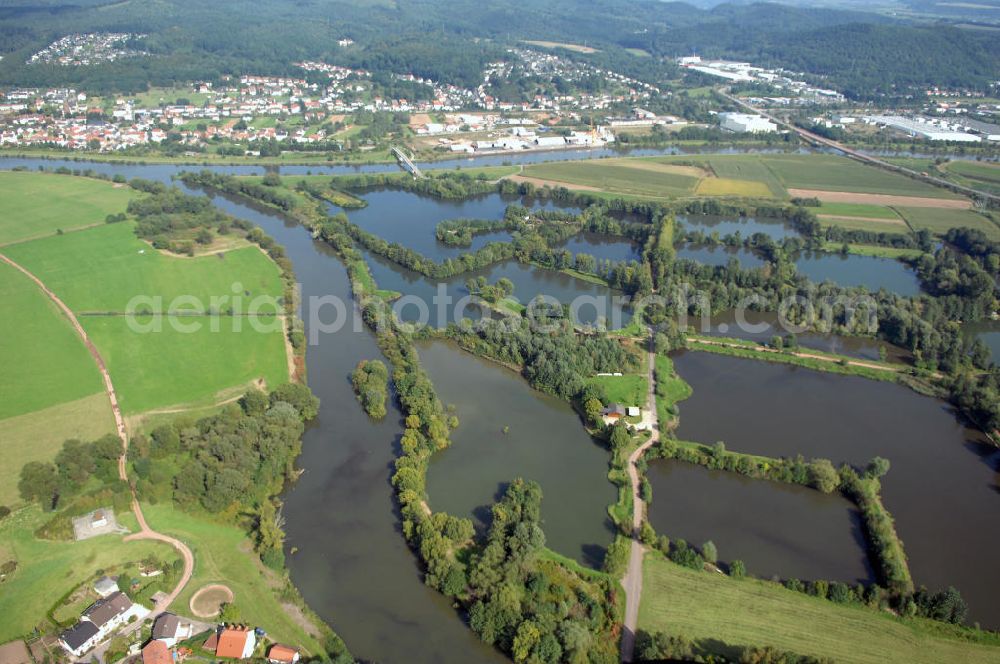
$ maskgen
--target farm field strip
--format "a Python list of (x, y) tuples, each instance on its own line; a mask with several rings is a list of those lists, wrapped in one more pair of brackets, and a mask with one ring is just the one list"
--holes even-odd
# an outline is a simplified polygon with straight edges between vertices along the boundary
[(983, 231), (991, 238), (995, 240), (1000, 239), (1000, 228), (986, 217), (971, 210), (939, 209), (916, 207), (898, 207), (897, 211), (902, 215), (914, 230), (926, 229), (938, 235), (943, 235), (949, 229), (955, 227), (967, 227)]
[(811, 189), (789, 188), (789, 194), (794, 197), (801, 198), (817, 198), (822, 202), (860, 204), (898, 207), (898, 206), (964, 210), (972, 207), (972, 202), (966, 199), (954, 199), (875, 193), (856, 191), (824, 189)]

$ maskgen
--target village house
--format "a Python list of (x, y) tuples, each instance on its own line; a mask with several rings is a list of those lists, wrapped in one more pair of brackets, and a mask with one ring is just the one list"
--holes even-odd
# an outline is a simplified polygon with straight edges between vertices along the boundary
[(132, 602), (123, 592), (117, 591), (104, 598), (100, 599), (88, 608), (74, 626), (60, 634), (60, 643), (68, 652), (78, 658), (106, 638), (121, 626), (135, 620), (140, 620), (149, 614), (149, 610)]
[(191, 637), (194, 630), (192, 623), (186, 621), (171, 613), (162, 613), (155, 621), (153, 625), (151, 637), (155, 640), (161, 641), (166, 645), (171, 647), (182, 641)]
[(297, 650), (280, 644), (274, 644), (269, 650), (267, 654), (267, 660), (273, 664), (297, 664), (300, 656)]
[(625, 417), (637, 417), (641, 416), (641, 409), (636, 406), (625, 406), (617, 403), (610, 405), (602, 410), (602, 418), (605, 424), (611, 425)]
[(168, 646), (162, 641), (156, 640), (152, 640), (142, 648), (142, 660), (143, 664), (173, 664), (174, 658)]
[[(237, 659), (246, 659), (252, 656), (256, 646), (256, 634), (253, 629), (246, 627), (226, 627), (219, 632), (216, 639), (215, 652), (216, 656)], [(210, 643), (212, 639), (210, 639), (206, 646)]]

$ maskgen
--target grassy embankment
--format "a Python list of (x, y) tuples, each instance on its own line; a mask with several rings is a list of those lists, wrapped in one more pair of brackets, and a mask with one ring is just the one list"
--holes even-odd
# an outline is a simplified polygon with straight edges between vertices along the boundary
[(924, 379), (913, 374), (913, 368), (904, 364), (856, 358), (800, 347), (792, 349), (776, 349), (764, 346), (754, 341), (736, 338), (689, 335), (688, 347), (693, 350), (749, 359), (788, 364), (823, 372), (857, 376), (873, 380), (903, 383), (922, 393), (933, 393), (935, 388)]
[(643, 569), (643, 592), (639, 618), (639, 629), (685, 636), (719, 653), (738, 658), (741, 647), (751, 645), (770, 646), (804, 655), (830, 658), (838, 662), (877, 663), (1000, 662), (1000, 643), (993, 636), (984, 636), (985, 643), (969, 642), (970, 633), (960, 628), (923, 619), (904, 619), (859, 606), (842, 605), (786, 589), (776, 584), (749, 578), (737, 580), (712, 572), (689, 570), (666, 560), (658, 553), (647, 554)]
[(234, 593), (234, 601), (246, 621), (266, 628), (270, 637), (280, 642), (300, 645), (314, 655), (326, 651), (322, 648), (323, 636), (308, 614), (300, 614), (302, 608), (286, 577), (264, 566), (256, 554), (253, 545), (245, 531), (236, 525), (222, 523), (217, 519), (202, 518), (182, 511), (168, 504), (143, 505), (144, 513), (153, 528), (179, 538), (190, 546), (197, 562), (194, 575), (176, 601), (176, 611), (188, 613), (190, 599), (197, 590), (209, 584), (220, 583), (229, 587)]

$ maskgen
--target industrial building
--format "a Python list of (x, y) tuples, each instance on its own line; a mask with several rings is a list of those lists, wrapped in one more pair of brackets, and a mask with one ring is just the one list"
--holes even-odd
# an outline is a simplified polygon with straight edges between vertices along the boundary
[(748, 133), (773, 132), (777, 130), (777, 125), (761, 115), (757, 114), (731, 113), (720, 113), (719, 115), (721, 128), (736, 133)]
[(911, 118), (895, 115), (877, 115), (873, 116), (865, 116), (864, 121), (868, 124), (891, 128), (905, 133), (914, 137), (920, 137), (933, 141), (972, 142), (981, 142), (981, 137), (960, 130), (954, 125), (942, 120), (919, 117)]
[(955, 121), (956, 124), (966, 130), (981, 136), (983, 140), (992, 141), (1000, 141), (1000, 125), (985, 122), (971, 118), (963, 117)]

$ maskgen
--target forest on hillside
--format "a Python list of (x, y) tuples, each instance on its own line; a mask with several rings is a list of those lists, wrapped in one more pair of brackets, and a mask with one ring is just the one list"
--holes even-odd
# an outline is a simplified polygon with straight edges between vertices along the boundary
[[(48, 0), (28, 6), (14, 0), (0, 0), (0, 85), (75, 86), (95, 92), (140, 91), (149, 87), (246, 73), (303, 75), (292, 63), (308, 58), (381, 72), (409, 73), (467, 87), (479, 84), (485, 64), (505, 58), (507, 48), (529, 38), (588, 44), (600, 50), (595, 54), (560, 53), (656, 83), (677, 75), (671, 58), (691, 53), (752, 59), (756, 63), (807, 71), (860, 98), (897, 94), (926, 85), (987, 89), (1000, 69), (1000, 42), (990, 32), (898, 22), (880, 15), (829, 9), (805, 9), (773, 4), (721, 5), (707, 11), (684, 3), (614, 0), (534, 0), (482, 3), (465, 0), (363, 1), (267, 0), (263, 2), (170, 0), (140, 3), (109, 3)], [(120, 31), (146, 34), (141, 46), (152, 55), (95, 66), (73, 67), (25, 63), (31, 54), (65, 34), (93, 31)], [(347, 36), (357, 43), (344, 49), (336, 42)], [(624, 49), (641, 49), (654, 57), (640, 57)]]

